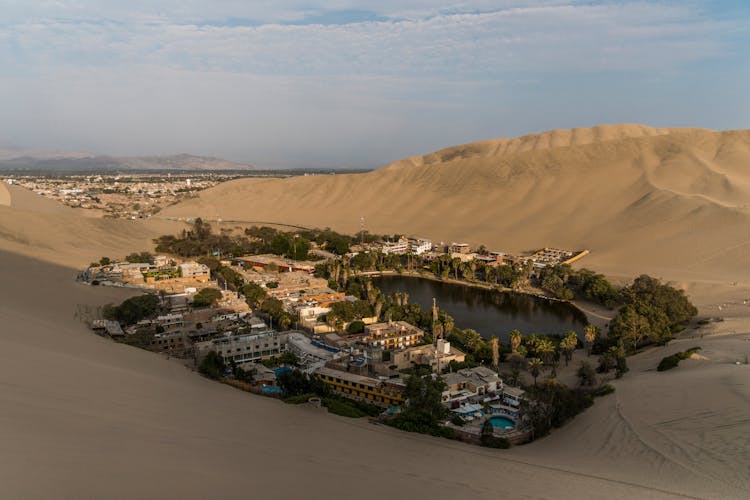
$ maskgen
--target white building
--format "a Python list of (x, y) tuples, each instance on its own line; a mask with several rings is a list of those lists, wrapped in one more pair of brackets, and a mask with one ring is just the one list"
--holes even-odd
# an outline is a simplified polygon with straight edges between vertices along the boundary
[(433, 246), (431, 241), (426, 239), (410, 239), (409, 243), (412, 253), (419, 255), (426, 253), (431, 251)]
[(306, 366), (330, 360), (338, 357), (339, 349), (329, 346), (313, 340), (302, 333), (298, 332), (290, 332), (287, 335), (288, 351), (293, 352), (298, 358), (301, 365)]
[(271, 330), (267, 330), (263, 332), (230, 336), (195, 344), (197, 360), (201, 360), (211, 351), (217, 352), (227, 364), (233, 361), (238, 364), (252, 361), (256, 361), (279, 355), (287, 350), (287, 335)]
[(409, 240), (403, 237), (396, 242), (383, 242), (381, 250), (385, 255), (392, 254), (399, 255), (407, 253), (409, 249)]

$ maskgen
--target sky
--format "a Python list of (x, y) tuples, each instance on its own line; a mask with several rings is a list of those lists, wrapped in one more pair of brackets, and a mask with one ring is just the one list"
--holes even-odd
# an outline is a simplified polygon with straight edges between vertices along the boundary
[(641, 123), (654, 126), (692, 126), (719, 129), (750, 128), (750, 2), (745, 0), (595, 1), (555, 0), (256, 0), (0, 0), (0, 147), (132, 155), (187, 153), (214, 156), (267, 167), (377, 167), (405, 157), (477, 140), (607, 123)]

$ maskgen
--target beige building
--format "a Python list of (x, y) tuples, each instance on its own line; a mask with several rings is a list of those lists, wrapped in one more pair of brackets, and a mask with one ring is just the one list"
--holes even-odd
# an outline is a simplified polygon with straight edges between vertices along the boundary
[(493, 394), (499, 395), (502, 394), (504, 387), (503, 381), (494, 370), (480, 366), (473, 368), (460, 370), (455, 373), (449, 373), (444, 378), (446, 386), (443, 392), (442, 398), (444, 402), (459, 401), (478, 396), (483, 396)]
[(397, 322), (378, 323), (372, 324), (365, 327), (365, 335), (362, 341), (371, 347), (380, 347), (385, 350), (401, 349), (417, 345), (423, 341), (424, 336), (424, 332), (418, 328), (404, 321), (395, 321)]
[(195, 262), (186, 262), (179, 265), (180, 272), (182, 277), (201, 282), (207, 282), (210, 278), (210, 270), (206, 265)]
[(426, 366), (430, 366), (433, 372), (439, 372), (447, 368), (451, 361), (462, 362), (465, 360), (465, 354), (461, 351), (451, 346), (449, 342), (439, 339), (436, 346), (432, 344), (412, 347), (393, 352), (390, 366), (395, 366), (396, 371), (421, 365)]

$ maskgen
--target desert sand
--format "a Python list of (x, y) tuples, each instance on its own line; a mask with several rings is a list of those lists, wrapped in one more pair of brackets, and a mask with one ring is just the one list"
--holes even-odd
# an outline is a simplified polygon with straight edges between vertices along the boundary
[[(43, 201), (11, 185), (0, 208), (0, 440), (0, 485), (10, 498), (171, 498), (320, 497), (405, 498), (419, 495), (440, 498), (747, 498), (750, 493), (750, 365), (734, 364), (750, 352), (748, 306), (743, 302), (745, 207), (729, 193), (744, 188), (742, 169), (748, 157), (750, 133), (618, 128), (551, 134), (544, 140), (519, 139), (512, 153), (493, 155), (501, 141), (486, 150), (477, 145), (476, 157), (422, 165), (410, 160), (369, 174), (232, 182), (172, 210), (176, 214), (284, 222), (357, 230), (360, 210), (376, 202), (391, 215), (364, 213), (371, 231), (407, 231), (434, 238), (464, 239), (509, 249), (553, 245), (592, 248), (591, 268), (607, 267), (625, 278), (637, 272), (658, 270), (697, 293), (702, 314), (724, 315), (727, 320), (685, 333), (685, 338), (630, 358), (631, 372), (614, 384), (617, 390), (563, 428), (530, 445), (501, 452), (393, 430), (247, 394), (204, 379), (173, 360), (98, 338), (74, 315), (78, 304), (100, 304), (123, 299), (127, 291), (83, 286), (74, 281), (76, 270), (102, 255), (119, 255), (147, 247), (152, 236), (177, 229), (166, 221), (97, 220)], [(700, 164), (706, 181), (667, 197), (654, 181), (660, 168), (677, 170), (670, 182), (676, 183)], [(705, 358), (684, 360), (677, 369), (659, 374), (654, 368), (663, 355), (699, 345)], [(718, 171), (724, 188), (708, 189)], [(729, 253), (716, 254), (721, 243), (736, 245)], [(527, 184), (515, 206), (509, 196)], [(535, 231), (533, 214), (547, 216)], [(520, 244), (512, 238), (513, 227), (519, 231)], [(594, 224), (591, 231), (584, 231), (584, 221)], [(339, 215), (348, 202), (354, 207)]]
[(199, 197), (164, 210), (164, 215), (282, 222), (314, 227), (328, 226), (351, 234), (359, 230), (361, 216), (370, 232), (391, 234), (401, 232), (440, 241), (461, 241), (486, 245), (491, 249), (515, 252), (547, 246), (592, 250), (581, 264), (616, 277), (628, 278), (644, 272), (685, 284), (750, 283), (750, 206), (750, 131), (717, 132), (699, 129), (653, 129), (635, 124), (555, 131), (515, 139), (486, 141), (447, 149), (421, 157), (409, 158), (366, 174), (313, 176), (278, 179), (246, 179), (225, 183), (202, 193)]

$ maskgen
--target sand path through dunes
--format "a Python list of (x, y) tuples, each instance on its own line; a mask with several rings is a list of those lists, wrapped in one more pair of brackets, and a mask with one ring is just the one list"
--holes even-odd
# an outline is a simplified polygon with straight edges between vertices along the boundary
[[(271, 498), (329, 498), (343, 491), (356, 491), (360, 498), (405, 498), (428, 495), (435, 498), (677, 498), (742, 498), (742, 491), (702, 475), (698, 476), (667, 461), (655, 468), (648, 455), (624, 433), (625, 442), (607, 450), (608, 404), (599, 405), (556, 434), (529, 447), (500, 452), (397, 431), (251, 395), (206, 380), (179, 365), (151, 353), (119, 345), (91, 334), (74, 316), (76, 304), (99, 304), (122, 299), (126, 291), (86, 286), (73, 282), (74, 271), (13, 254), (0, 253), (0, 325), (0, 461), (0, 476), (5, 494), (13, 498), (65, 497), (180, 498), (245, 498), (249, 492)], [(572, 435), (580, 441), (576, 446), (555, 441)]]

